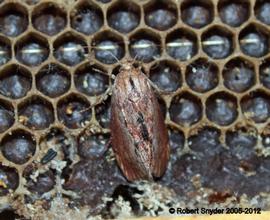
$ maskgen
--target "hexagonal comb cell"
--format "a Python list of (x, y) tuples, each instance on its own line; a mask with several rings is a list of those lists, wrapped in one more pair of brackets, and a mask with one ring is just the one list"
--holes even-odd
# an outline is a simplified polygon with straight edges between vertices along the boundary
[(191, 31), (187, 29), (181, 29), (172, 32), (167, 35), (166, 40), (166, 50), (169, 55), (174, 58), (183, 61), (189, 60), (191, 58), (198, 52), (198, 46), (196, 34)]
[(68, 91), (70, 87), (71, 81), (70, 76), (67, 70), (56, 64), (52, 63), (43, 67), (38, 73), (36, 77), (36, 83), (37, 89), (43, 93), (44, 94), (52, 98), (54, 98), (62, 95)]
[(78, 153), (81, 158), (86, 159), (92, 159), (99, 158), (103, 157), (105, 153), (107, 150), (107, 148), (109, 140), (109, 135), (107, 134), (98, 133), (94, 134), (89, 134), (86, 132), (85, 132), (79, 136), (78, 143)]
[(270, 115), (270, 98), (268, 95), (261, 91), (254, 91), (242, 98), (241, 103), (241, 105), (242, 111), (245, 117), (252, 120), (256, 123), (261, 123), (265, 122), (269, 119)]
[(126, 33), (130, 32), (136, 28), (139, 24), (140, 20), (140, 14), (141, 14), (139, 6), (129, 1), (118, 1), (109, 8), (107, 13), (108, 23), (110, 27), (122, 33)]
[(53, 188), (55, 184), (55, 175), (53, 171), (51, 170), (46, 171), (38, 174), (39, 175), (33, 178), (34, 172), (38, 171), (34, 169), (33, 166), (29, 165), (30, 166), (27, 166), (23, 173), (24, 179), (25, 177), (27, 181), (26, 186), (29, 191), (33, 193), (37, 193), (37, 194), (41, 195), (44, 193), (48, 192), (53, 189)]
[(12, 126), (15, 120), (14, 109), (12, 105), (8, 102), (3, 100), (0, 100), (0, 133), (5, 132), (6, 130)]
[(68, 32), (61, 36), (59, 36), (53, 45), (54, 49), (54, 55), (57, 60), (69, 66), (74, 66), (78, 64), (84, 60), (85, 59), (85, 55), (88, 54), (87, 45), (82, 38), (70, 32)]
[(95, 37), (92, 42), (92, 47), (94, 51), (95, 57), (97, 60), (105, 64), (112, 64), (117, 62), (123, 58), (125, 54), (124, 46), (124, 42), (121, 36), (109, 31), (104, 31), (106, 32), (102, 32), (95, 36)]
[(176, 23), (178, 19), (177, 8), (175, 4), (171, 1), (166, 1), (166, 3), (160, 2), (156, 2), (152, 1), (152, 2), (144, 7), (145, 21), (146, 24), (151, 27), (158, 30), (163, 31), (168, 29), (174, 26)]
[(209, 24), (213, 21), (213, 17), (214, 11), (213, 4), (208, 0), (204, 1), (198, 0), (186, 0), (182, 3), (181, 8), (181, 17), (183, 22), (195, 28), (201, 28)]
[(35, 33), (30, 33), (19, 40), (18, 40), (15, 46), (16, 55), (16, 59), (20, 62), (28, 66), (37, 66), (39, 65), (47, 59), (49, 55), (49, 45), (46, 39), (39, 35)]
[(92, 96), (96, 96), (100, 95), (106, 91), (109, 85), (109, 77), (106, 72), (102, 69), (96, 66), (91, 66), (87, 64), (82, 66), (77, 69), (75, 73), (74, 78), (75, 85), (79, 92), (85, 93), (87, 95)]
[(239, 41), (240, 47), (243, 53), (252, 57), (261, 57), (267, 54), (269, 50), (269, 31), (263, 27), (258, 25), (259, 24), (250, 24), (241, 31), (239, 35)]
[(248, 19), (250, 15), (249, 16), (250, 5), (249, 1), (239, 1), (234, 2), (227, 0), (221, 0), (220, 2), (219, 0), (218, 7), (219, 15), (222, 21), (227, 24), (233, 27), (237, 27), (241, 25)]
[(75, 129), (83, 127), (85, 123), (91, 120), (91, 114), (92, 114), (89, 102), (84, 98), (79, 95), (73, 93), (63, 98), (59, 101), (57, 105), (57, 109), (58, 119), (67, 127), (73, 129)]
[(226, 126), (232, 123), (237, 119), (238, 113), (237, 106), (237, 102), (235, 97), (227, 93), (223, 92), (219, 92), (214, 94), (209, 97), (208, 98), (206, 102), (206, 114), (208, 119), (213, 122), (221, 126)]
[(247, 160), (251, 157), (255, 155), (255, 148), (257, 141), (257, 130), (251, 127), (247, 126), (244, 127), (242, 126), (238, 128), (237, 128), (232, 131), (231, 130), (226, 133), (226, 144), (231, 148), (231, 152), (240, 159), (244, 159)]
[(153, 64), (152, 66), (149, 73), (150, 77), (149, 77), (152, 82), (157, 85), (158, 88), (164, 91), (169, 92), (173, 92), (180, 88), (182, 83), (181, 74), (180, 68), (175, 64), (171, 62), (167, 61), (163, 61)]
[(270, 89), (270, 63), (269, 59), (268, 59), (264, 61), (261, 65), (259, 69), (259, 73), (260, 81), (266, 88)]
[(207, 156), (215, 154), (219, 149), (220, 141), (220, 130), (217, 129), (213, 127), (207, 126), (208, 127), (203, 127), (199, 129), (196, 133), (197, 134), (191, 135), (188, 139), (188, 144), (189, 148), (197, 153), (201, 153), (198, 155), (203, 156)]
[(34, 28), (41, 32), (51, 36), (56, 34), (63, 30), (65, 27), (67, 22), (66, 19), (66, 13), (60, 8), (52, 3), (48, 3), (50, 4), (42, 4), (35, 8), (32, 14), (32, 21)]
[(104, 103), (100, 104), (95, 107), (96, 118), (100, 125), (104, 128), (109, 128), (111, 115), (110, 100), (111, 99), (107, 99)]
[(255, 15), (257, 19), (264, 23), (268, 25), (270, 25), (270, 16), (269, 18), (270, 10), (270, 1), (268, 0), (257, 0), (255, 6)]
[(230, 148), (230, 152), (239, 159), (239, 161), (238, 166), (240, 171), (247, 174), (255, 171), (259, 168), (260, 164), (259, 158), (257, 157), (255, 148), (256, 148), (257, 141), (257, 137), (258, 135), (256, 129), (247, 125), (245, 127), (241, 127), (237, 128), (233, 131), (228, 131), (226, 134), (226, 143)]
[(15, 65), (14, 64), (4, 68), (0, 73), (0, 94), (9, 98), (14, 99), (18, 99), (23, 97), (27, 95), (28, 92), (31, 88), (32, 80), (31, 75), (26, 69), (21, 66)]
[(1, 164), (3, 163), (0, 163), (0, 196), (3, 196), (9, 193), (11, 189), (13, 191), (18, 187), (19, 183), (19, 176), (17, 170), (14, 168), (8, 167)]
[(98, 6), (89, 3), (85, 1), (80, 4), (77, 5), (71, 13), (71, 27), (77, 31), (82, 33), (88, 35), (92, 34), (96, 32), (102, 27), (103, 23), (103, 14), (101, 10)]
[(146, 63), (153, 61), (155, 58), (159, 58), (161, 54), (161, 50), (160, 46), (161, 44), (159, 35), (151, 31), (142, 29), (138, 31), (133, 35), (130, 37), (130, 41), (129, 50), (131, 57), (137, 60), (139, 60)]
[(255, 83), (255, 71), (254, 67), (251, 63), (246, 60), (239, 58), (235, 58), (231, 60), (225, 65), (223, 72), (224, 84), (228, 89), (229, 89), (235, 92), (243, 92), (251, 88)]
[(199, 99), (195, 96), (189, 93), (185, 93), (180, 95), (173, 98), (172, 103), (169, 109), (170, 117), (172, 121), (183, 126), (189, 126), (193, 124), (194, 124), (200, 120), (202, 116), (202, 105)]
[(23, 164), (27, 162), (34, 154), (36, 149), (36, 142), (34, 137), (29, 133), (25, 131), (21, 130), (15, 130), (10, 133), (3, 138), (0, 145), (1, 146), (1, 150), (5, 158), (10, 161), (16, 164)]
[(224, 27), (218, 26), (214, 26), (202, 35), (202, 47), (204, 52), (210, 57), (216, 59), (222, 59), (227, 57), (232, 53), (233, 49), (233, 43), (232, 34), (228, 29), (227, 31)]
[(15, 37), (19, 35), (24, 32), (27, 28), (28, 24), (28, 14), (26, 9), (21, 5), (16, 3), (16, 4), (11, 3), (3, 6), (1, 6), (0, 13), (0, 33), (2, 33), (7, 36), (11, 37)]
[(0, 66), (1, 66), (7, 63), (11, 58), (11, 51), (10, 42), (5, 38), (0, 38)]
[(49, 102), (40, 97), (36, 96), (34, 96), (25, 101), (18, 106), (19, 122), (30, 128), (35, 130), (36, 129), (38, 130), (47, 128), (53, 123), (54, 119), (53, 107), (52, 106)]
[(207, 60), (200, 58), (189, 65), (187, 66), (186, 73), (186, 81), (190, 88), (195, 91), (203, 93), (209, 91), (214, 88), (218, 85), (218, 68), (214, 63), (210, 62)]

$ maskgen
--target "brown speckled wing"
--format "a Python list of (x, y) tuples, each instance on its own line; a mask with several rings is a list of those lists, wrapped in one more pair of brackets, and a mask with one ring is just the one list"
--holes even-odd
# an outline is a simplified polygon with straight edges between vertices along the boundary
[(152, 103), (157, 106), (154, 116), (153, 134), (154, 134), (152, 145), (153, 149), (153, 156), (152, 171), (152, 175), (155, 177), (161, 177), (164, 173), (167, 167), (168, 162), (170, 153), (169, 149), (168, 136), (166, 126), (164, 122), (164, 118), (161, 111), (159, 104), (156, 98), (153, 93), (152, 99), (153, 99)]
[(140, 179), (149, 179), (149, 175), (144, 166), (135, 152), (135, 147), (127, 128), (125, 126), (125, 120), (122, 114), (122, 112), (117, 103), (115, 99), (113, 93), (112, 97), (111, 116), (111, 122), (110, 126), (111, 130), (111, 136), (112, 146), (116, 155), (116, 159), (122, 171), (125, 175), (129, 181), (132, 181)]

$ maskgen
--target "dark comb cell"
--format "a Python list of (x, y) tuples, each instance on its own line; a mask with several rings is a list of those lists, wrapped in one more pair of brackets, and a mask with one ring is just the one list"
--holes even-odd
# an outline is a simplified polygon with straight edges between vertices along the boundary
[(98, 60), (106, 64), (112, 64), (117, 62), (122, 59), (124, 55), (124, 51), (123, 44), (117, 42), (113, 40), (104, 40), (94, 45), (95, 56), (97, 60)]
[(53, 109), (51, 105), (47, 102), (42, 100), (35, 100), (29, 101), (20, 106), (19, 107), (19, 122), (32, 129), (36, 129), (38, 130), (48, 128), (50, 125), (54, 120)]
[(53, 64), (48, 64), (50, 65), (46, 66), (40, 70), (36, 78), (37, 89), (41, 91), (44, 94), (50, 97), (54, 98), (59, 96), (65, 93), (69, 90), (70, 86), (70, 77), (67, 71), (57, 65)]
[(65, 13), (60, 10), (59, 8), (52, 6), (50, 7), (48, 7), (41, 10), (37, 13), (34, 12), (35, 15), (34, 15), (32, 19), (34, 28), (41, 32), (51, 36), (56, 34), (63, 30), (65, 28), (66, 24), (66, 17)]
[(47, 59), (49, 55), (49, 51), (48, 44), (45, 40), (39, 40), (39, 37), (34, 35), (30, 35), (23, 39), (18, 44), (17, 42), (16, 49), (16, 58), (22, 63), (29, 66), (37, 66), (39, 65)]
[(198, 4), (183, 4), (181, 8), (181, 16), (183, 21), (189, 25), (195, 28), (201, 28), (207, 25), (212, 22), (213, 18), (213, 10), (212, 6), (203, 4), (202, 5), (201, 2)]
[(218, 83), (218, 67), (214, 64), (205, 60), (201, 59), (200, 59), (192, 63), (187, 67), (186, 74), (186, 79), (187, 83), (192, 90), (203, 93), (208, 91), (216, 87)]
[(250, 133), (243, 131), (239, 129), (240, 130), (238, 130), (234, 132), (231, 131), (227, 132), (226, 137), (226, 143), (230, 148), (232, 153), (240, 159), (247, 159), (254, 155), (255, 151), (255, 147), (257, 142), (256, 133)]
[(209, 120), (210, 120), (219, 125), (224, 126), (228, 125), (232, 123), (236, 120), (238, 114), (237, 109), (237, 104), (235, 98), (229, 95), (223, 93), (219, 93), (213, 95), (209, 97), (206, 103), (206, 114)]
[(114, 5), (113, 3), (108, 9), (107, 14), (107, 21), (109, 26), (114, 29), (120, 32), (125, 34), (130, 32), (134, 30), (139, 24), (140, 23), (141, 11), (140, 7), (135, 3), (137, 2), (129, 1), (116, 1)]
[(94, 67), (93, 68), (87, 65), (80, 69), (75, 73), (75, 79), (74, 79), (76, 87), (79, 91), (86, 94), (90, 96), (95, 96), (103, 94), (105, 92), (109, 85), (109, 78), (104, 71)]
[(14, 99), (22, 98), (22, 97), (26, 96), (31, 87), (32, 82), (31, 81), (30, 73), (26, 72), (22, 67), (16, 65), (12, 65), (6, 69), (4, 69), (0, 75), (0, 94), (9, 98)]
[(92, 34), (96, 32), (100, 29), (103, 24), (103, 16), (101, 11), (87, 5), (81, 5), (80, 7), (73, 12), (72, 11), (71, 24), (72, 28), (73, 28), (79, 32), (88, 35)]
[(232, 41), (232, 37), (228, 33), (226, 34), (221, 31), (222, 30), (220, 26), (218, 29), (212, 29), (204, 34), (203, 33), (202, 40), (202, 46), (205, 53), (209, 56), (215, 59), (222, 59), (229, 56), (232, 52), (233, 48)]
[(156, 39), (148, 34), (145, 34), (141, 32), (140, 32), (131, 38), (131, 42), (129, 48), (130, 55), (137, 60), (139, 60), (147, 63), (152, 61), (155, 59), (160, 57), (160, 53), (161, 53), (159, 46), (160, 44), (157, 39)]
[(260, 26), (250, 25), (241, 31), (239, 37), (239, 41), (240, 47), (243, 53), (252, 57), (261, 57), (267, 54), (269, 50), (269, 37), (265, 30), (261, 27)]
[(181, 30), (182, 29), (175, 31), (174, 31), (167, 36), (166, 41), (166, 50), (169, 55), (174, 58), (179, 60), (184, 61), (191, 59), (198, 51), (197, 39), (196, 34), (185, 29)]
[(55, 180), (54, 173), (50, 170), (43, 173), (39, 174), (35, 181), (31, 179), (27, 182), (27, 188), (32, 192), (40, 194), (40, 195), (53, 189), (53, 188), (55, 184)]
[(158, 88), (167, 92), (171, 92), (175, 91), (179, 88), (180, 88), (182, 82), (181, 78), (181, 74), (180, 69), (176, 66), (169, 63), (163, 62), (161, 62), (157, 64), (154, 64), (150, 70), (150, 80), (157, 85)]
[(58, 46), (57, 45), (54, 54), (55, 58), (59, 61), (65, 64), (70, 66), (74, 66), (78, 64), (84, 60), (85, 58), (85, 54), (87, 54), (86, 45), (78, 42), (72, 41), (68, 41), (70, 42), (65, 42)]
[(107, 150), (108, 140), (109, 142), (109, 136), (106, 134), (84, 134), (79, 137), (78, 152), (79, 156), (85, 159), (90, 159), (99, 158), (103, 156)]
[(188, 138), (188, 142), (189, 148), (197, 153), (203, 154), (201, 155), (203, 156), (208, 156), (216, 154), (220, 149), (220, 139), (219, 141), (220, 135), (220, 131), (215, 128), (211, 127), (204, 127), (198, 131), (197, 134), (193, 135), (192, 135)]
[(246, 117), (251, 119), (257, 123), (262, 123), (266, 121), (270, 116), (270, 108), (269, 97), (264, 95), (265, 94), (260, 94), (256, 95), (249, 97), (245, 97), (241, 102), (242, 111)]
[(5, 137), (4, 138), (1, 143), (1, 149), (3, 154), (6, 159), (16, 164), (23, 164), (25, 163), (34, 155), (36, 146), (35, 140), (33, 138), (30, 134), (20, 130), (18, 131), (12, 132), (12, 134), (10, 134)]
[(246, 61), (238, 59), (235, 59), (226, 64), (224, 69), (223, 71), (224, 83), (227, 88), (235, 92), (243, 92), (249, 89), (253, 85), (255, 84), (255, 72), (254, 68), (251, 64)]
[(184, 95), (180, 97), (176, 97), (173, 101), (173, 102), (169, 110), (171, 119), (176, 123), (186, 126), (192, 125), (193, 124), (199, 121), (202, 115), (202, 107), (200, 101), (196, 98), (191, 95), (187, 94), (184, 94)]
[(146, 15), (145, 20), (147, 25), (158, 30), (163, 31), (168, 29), (172, 27), (176, 24), (177, 19), (177, 15), (173, 12), (169, 10), (165, 9), (157, 9), (152, 11), (146, 12)]
[(108, 22), (111, 27), (117, 30), (122, 33), (127, 33), (133, 30), (138, 26), (139, 22), (139, 18), (137, 13), (135, 13), (128, 11), (118, 11), (116, 12), (111, 14), (108, 19)]
[(233, 27), (237, 27), (239, 26), (247, 20), (249, 16), (249, 6), (248, 4), (240, 3), (232, 3), (229, 1), (228, 1), (224, 3), (226, 4), (220, 4), (219, 7), (219, 12), (221, 20), (225, 23)]
[[(7, 36), (11, 37), (15, 37), (19, 35), (24, 32), (27, 28), (28, 24), (28, 19), (27, 17), (28, 15), (18, 11), (10, 9), (1, 13), (0, 18), (0, 32)], [(11, 9), (14, 5), (9, 5)]]
[(66, 126), (71, 129), (75, 129), (83, 127), (84, 123), (91, 120), (91, 109), (89, 103), (83, 99), (78, 96), (71, 95), (58, 103), (57, 111), (59, 120)]

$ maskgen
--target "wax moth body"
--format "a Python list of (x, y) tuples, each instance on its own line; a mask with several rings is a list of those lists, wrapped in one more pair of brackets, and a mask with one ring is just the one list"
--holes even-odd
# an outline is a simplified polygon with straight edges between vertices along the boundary
[(133, 67), (130, 62), (125, 63), (116, 77), (112, 93), (111, 104), (111, 121), (110, 125), (111, 133), (111, 143), (116, 156), (116, 159), (123, 173), (129, 181), (140, 180), (151, 180), (162, 176), (166, 169), (169, 158), (168, 134), (162, 113), (153, 89), (146, 75), (142, 73), (140, 69)]

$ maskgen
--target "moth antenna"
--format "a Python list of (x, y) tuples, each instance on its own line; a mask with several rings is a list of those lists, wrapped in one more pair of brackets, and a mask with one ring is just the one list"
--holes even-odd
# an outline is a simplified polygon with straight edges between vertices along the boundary
[(138, 56), (139, 56), (137, 52), (133, 60), (135, 60), (133, 61), (137, 60)]
[(133, 58), (132, 65), (134, 65), (137, 60), (137, 59), (139, 55), (136, 53), (135, 57)]
[(119, 59), (110, 51), (108, 51), (111, 55), (117, 62), (121, 63)]
[(101, 47), (93, 47), (95, 48), (103, 50), (106, 50), (109, 54), (110, 52), (110, 55), (118, 62), (122, 62), (116, 57), (117, 56), (113, 54), (110, 50), (103, 48), (102, 49), (102, 45)]
[(90, 106), (84, 109), (79, 111), (81, 113), (83, 113), (89, 110), (93, 107), (91, 104)]

